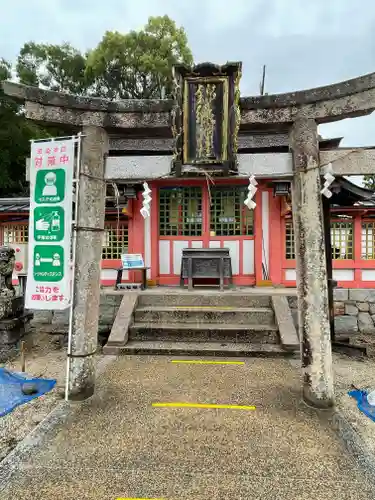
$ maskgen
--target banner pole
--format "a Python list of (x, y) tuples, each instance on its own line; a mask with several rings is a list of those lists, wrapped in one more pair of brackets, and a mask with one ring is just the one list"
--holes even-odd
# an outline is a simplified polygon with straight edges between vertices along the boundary
[(71, 298), (69, 310), (69, 322), (68, 337), (67, 356), (66, 371), (65, 394), (65, 401), (69, 401), (69, 391), (70, 369), (72, 343), (73, 323), (74, 297), (75, 268), (76, 254), (76, 248), (77, 232), (75, 227), (77, 223), (78, 217), (79, 184), (80, 182), (81, 154), (81, 148), (82, 134), (81, 132), (76, 135), (78, 140), (77, 147), (77, 159), (75, 173), (75, 178), (73, 182), (75, 186), (75, 195), (74, 218), (72, 222), (72, 236), (72, 247), (71, 292), (70, 296)]

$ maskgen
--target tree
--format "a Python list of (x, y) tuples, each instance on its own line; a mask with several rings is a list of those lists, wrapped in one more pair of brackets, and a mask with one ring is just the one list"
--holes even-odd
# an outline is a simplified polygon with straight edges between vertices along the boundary
[(9, 62), (2, 58), (0, 60), (0, 81), (5, 80), (7, 80), (11, 78), (11, 74), (12, 66)]
[[(28, 195), (28, 186), (25, 179), (26, 159), (30, 154), (30, 140), (50, 136), (51, 131), (45, 129), (30, 121), (25, 118), (22, 107), (12, 99), (7, 96), (5, 96), (0, 85), (0, 122), (2, 125), (0, 128), (0, 196)], [(0, 82), (11, 78), (12, 74), (12, 65), (3, 59), (0, 59)]]
[(189, 47), (185, 30), (176, 26), (175, 22), (167, 16), (161, 17), (150, 17), (146, 26), (140, 31), (132, 31), (125, 35), (118, 32), (106, 32), (102, 40), (95, 49), (88, 53), (86, 69), (86, 81), (92, 82), (92, 92), (96, 95), (112, 99), (126, 99), (131, 98), (144, 99), (170, 97), (172, 92), (172, 66), (177, 63), (191, 64), (193, 60)]
[(20, 83), (52, 90), (80, 95), (85, 93), (111, 99), (144, 98), (157, 98), (170, 97), (172, 92), (172, 66), (177, 63), (191, 64), (193, 60), (184, 29), (176, 26), (175, 22), (167, 16), (161, 17), (150, 17), (144, 29), (123, 34), (116, 32), (106, 32), (102, 40), (96, 48), (84, 54), (68, 43), (60, 45), (46, 44), (39, 44), (31, 41), (24, 44), (20, 51), (16, 66), (16, 73)]
[[(0, 194), (3, 195), (17, 194), (22, 193), (25, 187), (25, 159), (28, 155), (30, 146), (29, 141), (32, 135), (31, 129), (24, 118), (19, 111), (19, 106), (5, 95), (0, 87), (0, 122), (2, 125), (0, 128)], [(0, 81), (10, 79), (12, 68), (11, 64), (3, 59), (0, 59)]]
[(365, 175), (364, 178), (364, 183), (365, 187), (374, 191), (375, 191), (375, 176), (373, 175)]
[(86, 61), (86, 56), (82, 55), (79, 51), (67, 43), (61, 45), (41, 44), (37, 44), (33, 42), (28, 42), (21, 48), (16, 67), (16, 71), (20, 82), (27, 85), (44, 87), (55, 91), (66, 92), (74, 94), (81, 94), (85, 92), (88, 86), (85, 75)]
[[(29, 189), (25, 179), (26, 158), (30, 156), (30, 140), (61, 135), (65, 133), (55, 127), (42, 127), (33, 122), (26, 119), (24, 115), (23, 107), (3, 94), (2, 90), (0, 89), (0, 138), (0, 196), (7, 196), (27, 194)], [(65, 43), (61, 45), (41, 44), (28, 42), (21, 49), (17, 61), (15, 71), (19, 81), (23, 84), (78, 94), (84, 93), (87, 87), (85, 76), (86, 57), (69, 44)], [(12, 65), (4, 60), (0, 60), (0, 81), (12, 78)]]
[[(32, 41), (24, 44), (20, 51), (15, 68), (7, 61), (0, 59), (0, 81), (10, 79), (15, 74), (20, 82), (24, 84), (69, 93), (95, 95), (112, 99), (142, 98), (144, 99), (170, 97), (172, 92), (172, 66), (177, 63), (191, 64), (193, 60), (184, 29), (178, 26), (167, 16), (162, 17), (150, 17), (144, 29), (123, 34), (116, 32), (107, 32), (96, 48), (87, 54), (83, 54), (67, 42), (61, 45), (39, 44)], [(65, 133), (58, 129), (49, 127), (41, 127), (25, 118), (22, 106), (3, 94), (0, 85), (0, 196), (28, 194), (28, 186), (25, 180), (25, 162), (30, 153), (30, 140), (61, 135)]]

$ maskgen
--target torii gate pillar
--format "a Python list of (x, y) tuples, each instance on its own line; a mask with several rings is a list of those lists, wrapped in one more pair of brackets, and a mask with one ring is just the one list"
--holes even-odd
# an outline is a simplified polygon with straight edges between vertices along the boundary
[(328, 408), (334, 404), (334, 395), (332, 365), (326, 259), (324, 235), (324, 224), (322, 204), (318, 134), (315, 119), (297, 118), (292, 126), (290, 136), (290, 145), (293, 155), (293, 163), (292, 204), (296, 254), (297, 280), (299, 311), (299, 332), (301, 347), (302, 368), (303, 376), (303, 397), (306, 403), (319, 408)]
[(100, 298), (100, 277), (105, 210), (105, 157), (108, 151), (108, 137), (104, 128), (93, 126), (83, 126), (82, 133), (81, 159), (79, 181), (78, 214), (76, 224), (76, 232), (75, 279), (73, 301), (73, 317), (70, 353), (67, 396), (69, 400), (83, 400), (93, 395), (95, 387), (95, 355), (97, 347), (98, 325)]

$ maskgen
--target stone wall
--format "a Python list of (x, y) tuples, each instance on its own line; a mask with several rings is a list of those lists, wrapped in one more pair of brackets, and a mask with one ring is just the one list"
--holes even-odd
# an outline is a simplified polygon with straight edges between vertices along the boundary
[(371, 289), (335, 289), (334, 293), (335, 307), (334, 305), (335, 321), (335, 332), (338, 334), (375, 334), (375, 290)]
[[(109, 331), (112, 326), (122, 299), (122, 294), (114, 293), (112, 294), (107, 292), (101, 294), (99, 322), (99, 332), (104, 331)], [(69, 310), (65, 311), (34, 311), (34, 317), (33, 324), (51, 325), (52, 330), (60, 332), (68, 332)]]
[[(335, 330), (337, 335), (374, 334), (375, 339), (375, 289), (334, 289)], [(99, 327), (99, 331), (109, 331), (112, 326), (122, 299), (122, 293), (101, 293)], [(34, 318), (33, 323), (42, 324), (48, 324), (59, 331), (67, 331), (68, 325), (68, 311), (59, 312), (39, 311), (34, 311)], [(295, 324), (298, 327), (297, 297), (291, 296), (288, 298)]]
[[(335, 333), (340, 336), (341, 335), (373, 334), (375, 339), (375, 289), (344, 289), (336, 288), (334, 292)], [(288, 298), (295, 324), (298, 328), (297, 297), (290, 297)]]

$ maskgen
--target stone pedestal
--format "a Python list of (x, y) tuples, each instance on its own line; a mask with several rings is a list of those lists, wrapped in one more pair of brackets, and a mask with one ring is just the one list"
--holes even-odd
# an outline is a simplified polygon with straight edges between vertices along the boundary
[(301, 348), (303, 379), (303, 397), (307, 403), (319, 408), (326, 408), (332, 406), (334, 401), (330, 331), (328, 291), (327, 282), (327, 267), (325, 249), (323, 213), (321, 196), (320, 192), (321, 188), (318, 135), (315, 120), (300, 118), (293, 124), (290, 136), (290, 145), (293, 153), (294, 175), (292, 191), (293, 222), (294, 226), (299, 314), (299, 333), (301, 344)]
[(26, 335), (30, 333), (31, 328), (30, 321), (32, 318), (32, 313), (24, 312), (18, 317), (3, 319), (0, 320), (0, 363), (3, 363), (17, 354), (19, 347), (19, 343)]
[(72, 342), (70, 351), (68, 396), (68, 400), (83, 400), (89, 397), (94, 393), (95, 381), (95, 370), (94, 357), (97, 347), (99, 307), (100, 299), (100, 280), (101, 262), (105, 209), (105, 184), (104, 180), (105, 158), (108, 148), (108, 140), (106, 131), (102, 127), (87, 126), (82, 129), (81, 172), (79, 180), (79, 191), (74, 289), (73, 306)]
[(15, 290), (12, 284), (12, 276), (15, 260), (15, 252), (12, 248), (4, 246), (0, 248), (0, 362), (5, 362), (11, 357), (17, 354), (19, 342), (26, 334), (30, 332), (30, 324), (33, 314), (24, 310), (24, 297), (20, 296), (15, 296)]

